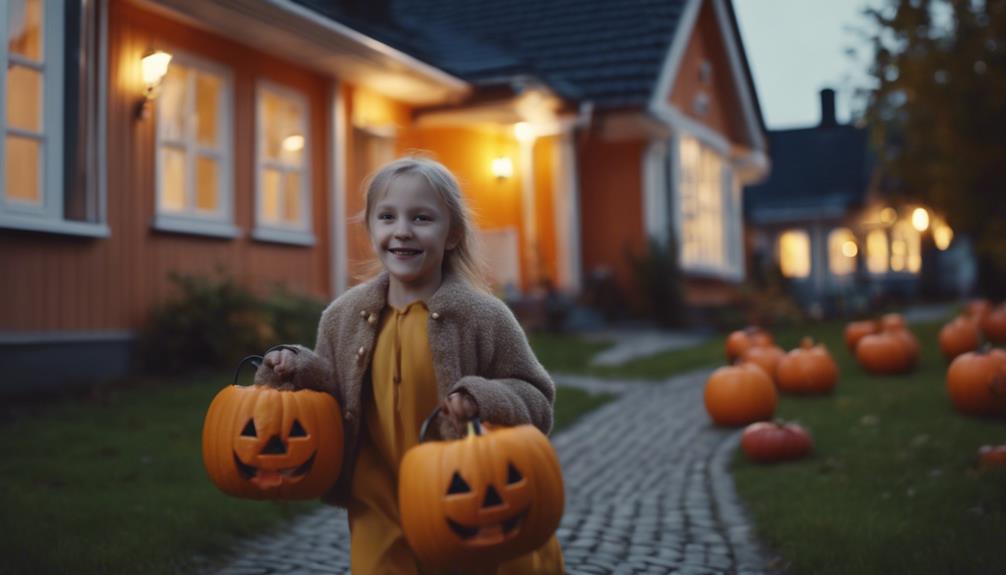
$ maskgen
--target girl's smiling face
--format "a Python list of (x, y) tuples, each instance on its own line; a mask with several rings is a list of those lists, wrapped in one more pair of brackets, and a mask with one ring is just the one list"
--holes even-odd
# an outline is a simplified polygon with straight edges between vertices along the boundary
[(430, 288), (436, 290), (442, 278), (442, 267), (445, 251), (453, 246), (449, 245), (450, 227), (450, 217), (447, 206), (421, 175), (403, 174), (394, 178), (383, 197), (379, 198), (372, 211), (369, 224), (371, 241), (381, 263), (393, 279), (413, 289)]

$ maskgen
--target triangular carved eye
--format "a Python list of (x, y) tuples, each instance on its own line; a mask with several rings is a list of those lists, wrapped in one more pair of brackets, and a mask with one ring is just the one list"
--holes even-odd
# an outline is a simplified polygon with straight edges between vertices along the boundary
[(456, 471), (453, 475), (451, 483), (447, 492), (447, 495), (463, 493), (468, 493), (471, 491), (470, 487), (461, 477)]
[(523, 478), (519, 471), (512, 464), (508, 464), (508, 473), (507, 484), (512, 484), (520, 482)]
[(257, 437), (257, 433), (253, 418), (249, 420), (247, 423), (241, 433), (241, 436), (252, 437)]
[(306, 437), (307, 433), (299, 422), (300, 421), (295, 419), (291, 428), (289, 435), (289, 437)]

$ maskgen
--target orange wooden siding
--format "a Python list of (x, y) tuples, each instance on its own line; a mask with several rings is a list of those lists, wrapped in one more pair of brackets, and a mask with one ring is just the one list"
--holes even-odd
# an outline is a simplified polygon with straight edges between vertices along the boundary
[(638, 256), (647, 248), (642, 210), (642, 195), (641, 164), (646, 141), (605, 141), (595, 136), (579, 145), (579, 166), (581, 202), (581, 227), (583, 270), (587, 277), (598, 267), (606, 267), (614, 274), (620, 288), (626, 293), (631, 293), (635, 284), (632, 267), (626, 255), (628, 251)]
[[(678, 69), (671, 93), (668, 97), (669, 101), (686, 115), (705, 124), (735, 143), (750, 145), (738, 99), (740, 93), (729, 64), (725, 41), (720, 31), (711, 2), (704, 2)], [(703, 116), (695, 110), (695, 101), (703, 92), (708, 99), (708, 110)], [(711, 73), (707, 81), (701, 80), (700, 69), (704, 61), (711, 65)]]
[(535, 190), (537, 228), (538, 234), (539, 270), (542, 278), (548, 278), (554, 285), (558, 285), (558, 260), (555, 212), (555, 191), (556, 172), (560, 167), (557, 161), (559, 139), (555, 136), (537, 138), (534, 149)]
[[(108, 49), (108, 153), (107, 221), (112, 236), (95, 239), (0, 230), (0, 267), (7, 277), (0, 284), (0, 329), (14, 331), (109, 330), (135, 329), (143, 322), (152, 305), (171, 294), (168, 272), (207, 273), (222, 264), (244, 284), (263, 289), (275, 282), (284, 282), (291, 288), (327, 298), (330, 291), (330, 246), (328, 189), (330, 156), (326, 134), (330, 121), (328, 101), (329, 81), (291, 63), (163, 17), (121, 0), (110, 2)], [(132, 114), (140, 93), (139, 58), (152, 48), (179, 50), (228, 67), (233, 75), (234, 117), (233, 179), (235, 223), (243, 235), (238, 239), (219, 239), (154, 231), (151, 227), (155, 208), (154, 155), (155, 117), (137, 121)], [(317, 244), (312, 248), (252, 241), (254, 197), (255, 85), (259, 78), (289, 87), (305, 95), (310, 107), (310, 152), (313, 229)]]

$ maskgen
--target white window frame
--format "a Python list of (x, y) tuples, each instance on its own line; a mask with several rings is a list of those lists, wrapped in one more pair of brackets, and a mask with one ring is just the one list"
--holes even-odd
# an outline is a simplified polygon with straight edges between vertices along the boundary
[[(674, 134), (670, 151), (674, 188), (674, 217), (678, 240), (679, 259), (682, 270), (691, 275), (711, 277), (731, 281), (742, 281), (744, 276), (743, 253), (743, 242), (740, 185), (730, 162), (729, 145), (724, 138), (701, 131), (693, 132), (681, 130)], [(684, 138), (690, 138), (696, 141), (705, 151), (719, 156), (721, 168), (720, 181), (720, 203), (721, 209), (723, 258), (722, 262), (706, 262), (686, 261), (684, 250), (684, 237), (685, 216), (681, 206), (685, 184), (684, 177), (684, 167), (681, 160), (681, 143)]]
[[(308, 99), (304, 94), (286, 86), (260, 79), (256, 87), (255, 110), (256, 123), (255, 138), (255, 225), (251, 236), (256, 240), (306, 246), (315, 246), (316, 239), (313, 230), (313, 198), (311, 183), (311, 158), (313, 139), (310, 131), (311, 123), (310, 119), (311, 111)], [(265, 92), (270, 92), (285, 99), (293, 100), (303, 110), (301, 127), (304, 138), (302, 157), (300, 185), (301, 217), (297, 225), (285, 225), (264, 221), (262, 212), (263, 206), (263, 182), (262, 174), (265, 168), (277, 168), (284, 171), (291, 171), (291, 166), (282, 162), (268, 161), (264, 159), (263, 138), (264, 121), (261, 104)]]
[[(220, 145), (219, 149), (201, 147), (194, 133), (187, 127), (181, 140), (168, 141), (164, 136), (160, 107), (156, 112), (157, 124), (154, 149), (155, 163), (155, 205), (154, 230), (229, 238), (240, 237), (240, 230), (235, 226), (233, 173), (234, 169), (233, 103), (234, 85), (232, 71), (224, 65), (173, 49), (171, 66), (178, 65), (217, 77), (222, 82), (218, 106), (217, 127)], [(184, 149), (186, 170), (185, 191), (187, 207), (195, 204), (191, 201), (196, 191), (196, 160), (198, 156), (213, 156), (218, 162), (218, 187), (217, 210), (213, 212), (200, 211), (193, 208), (181, 213), (160, 211), (164, 194), (162, 174), (163, 170), (161, 148), (166, 143), (173, 147)], [(187, 102), (194, 106), (195, 100), (195, 76), (190, 76), (187, 81)]]
[[(5, 67), (8, 61), (42, 72), (43, 105), (41, 135), (9, 128), (6, 123), (7, 89), (5, 72), (0, 75), (0, 228), (5, 228), (94, 237), (106, 237), (110, 234), (104, 222), (96, 222), (69, 220), (65, 218), (63, 109), (65, 89), (64, 53), (65, 49), (65, 2), (44, 1), (43, 51), (41, 64), (9, 53), (7, 36), (9, 12), (7, 2), (0, 9), (0, 60)], [(8, 133), (36, 140), (42, 144), (38, 178), (41, 200), (39, 205), (8, 199), (6, 192), (6, 137)], [(106, 29), (104, 3), (102, 3), (97, 69), (104, 75)], [(104, 205), (104, 187), (98, 186), (99, 203)], [(99, 111), (98, 126), (104, 123), (104, 107)], [(104, 146), (104, 140), (102, 132), (97, 145)]]

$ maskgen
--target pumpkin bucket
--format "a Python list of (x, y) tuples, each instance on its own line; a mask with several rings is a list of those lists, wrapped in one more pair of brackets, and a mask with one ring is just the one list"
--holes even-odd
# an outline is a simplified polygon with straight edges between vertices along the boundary
[[(220, 391), (211, 402), (203, 425), (202, 450), (204, 465), (213, 483), (224, 493), (238, 498), (285, 500), (315, 499), (321, 496), (336, 482), (342, 465), (343, 449), (343, 432), (340, 407), (334, 397), (327, 393), (307, 389), (289, 390), (258, 384), (239, 387), (237, 380), (243, 366), (250, 363), (257, 368), (262, 362), (262, 356), (248, 356), (238, 364), (233, 384)], [(284, 348), (296, 352), (296, 347), (279, 346), (271, 349)]]
[(430, 569), (454, 570), (501, 563), (537, 549), (546, 543), (559, 526), (564, 507), (564, 490), (558, 459), (548, 439), (535, 426), (498, 427), (480, 424), (478, 418), (469, 423), (467, 436), (458, 440), (423, 443), (429, 423), (441, 412), (439, 406), (421, 427), (420, 444), (406, 452), (399, 469), (399, 507), (403, 532), (410, 546), (424, 565)]

